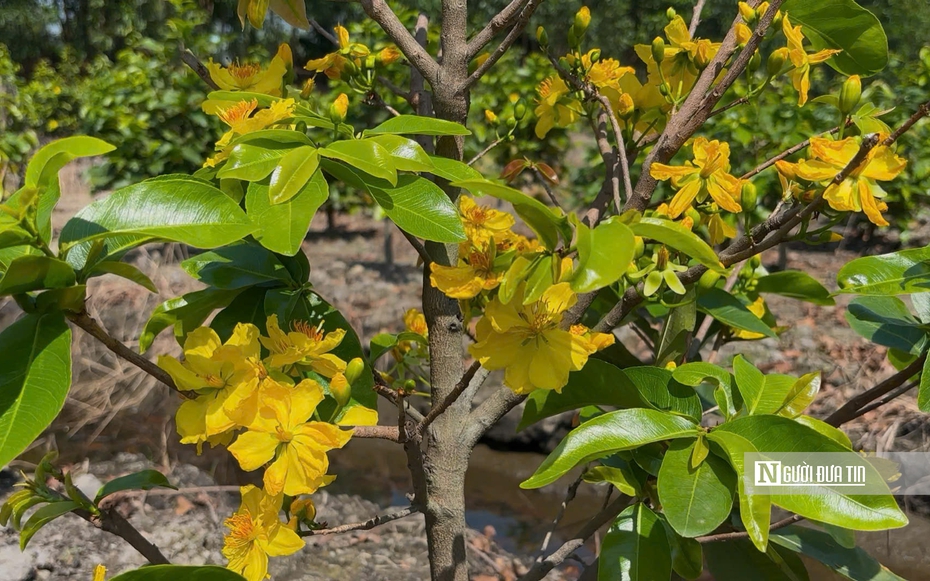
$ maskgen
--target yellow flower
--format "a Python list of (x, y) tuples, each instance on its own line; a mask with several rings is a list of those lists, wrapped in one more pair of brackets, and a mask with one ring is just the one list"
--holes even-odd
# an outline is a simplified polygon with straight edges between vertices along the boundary
[(269, 366), (281, 368), (294, 365), (307, 367), (326, 377), (331, 377), (337, 373), (344, 373), (346, 366), (346, 362), (329, 352), (340, 345), (346, 333), (342, 328), (326, 333), (319, 327), (313, 327), (305, 321), (292, 321), (292, 332), (285, 333), (279, 326), (277, 315), (271, 315), (267, 320), (266, 326), (269, 337), (260, 337), (260, 341), (271, 353), (267, 361)]
[(469, 299), (474, 297), (485, 290), (492, 290), (500, 284), (500, 278), (506, 270), (507, 264), (503, 268), (495, 267), (496, 246), (488, 245), (484, 248), (472, 248), (466, 257), (460, 257), (458, 266), (453, 267), (440, 265), (434, 263), (431, 267), (430, 281), (433, 287), (437, 288), (450, 298), (459, 299)]
[[(766, 313), (766, 305), (764, 300), (762, 297), (758, 297), (754, 302), (745, 307), (760, 319), (764, 317)], [(734, 337), (745, 340), (754, 340), (764, 338), (764, 334), (741, 329), (731, 328), (732, 334)]]
[(752, 34), (752, 30), (744, 23), (738, 23), (735, 29), (737, 44), (742, 47), (746, 45), (750, 39)]
[(261, 352), (258, 341), (259, 331), (254, 325), (239, 323), (227, 343), (222, 344), (215, 331), (207, 327), (201, 327), (191, 332), (185, 341), (184, 350), (185, 361), (182, 363), (170, 356), (160, 356), (158, 363), (172, 378), (180, 390), (197, 392), (199, 397), (182, 403), (176, 414), (176, 424), (182, 443), (196, 444), (199, 452), (204, 442), (208, 441), (215, 445), (229, 438), (225, 433), (234, 428), (236, 424), (227, 414), (224, 405), (227, 399), (236, 391), (241, 389), (248, 390), (258, 381), (258, 360)]
[(526, 394), (536, 389), (547, 389), (560, 391), (567, 382), (569, 373), (582, 368), (595, 347), (606, 342), (599, 335), (587, 337), (560, 328), (563, 313), (576, 303), (577, 298), (568, 283), (559, 283), (546, 290), (538, 301), (524, 305), (523, 300), (526, 285), (522, 284), (509, 304), (502, 304), (497, 297), (487, 307), (484, 315), (477, 325), (477, 342), (469, 347), (470, 353), (487, 369), (505, 369), (505, 384), (517, 394)]
[[(864, 212), (870, 221), (879, 226), (888, 226), (887, 222), (880, 213), (888, 208), (881, 200), (886, 194), (877, 182), (894, 180), (906, 167), (906, 160), (894, 154), (889, 146), (879, 145), (871, 150), (863, 163), (839, 184), (829, 183), (823, 196), (834, 210)], [(816, 182), (825, 182), (833, 179), (849, 163), (859, 150), (859, 146), (853, 137), (838, 141), (814, 137), (811, 141), (810, 150), (815, 159), (800, 161), (796, 167), (796, 176), (806, 180)]]
[(283, 525), (278, 518), (284, 498), (280, 494), (272, 496), (265, 493), (260, 489), (250, 484), (241, 488), (242, 503), (237, 512), (225, 520), (224, 525), (231, 530), (224, 538), (223, 554), (229, 561), (227, 568), (241, 574), (248, 581), (261, 581), (268, 577), (268, 557), (286, 556), (294, 553), (302, 548), (306, 544), (295, 531)]
[(293, 65), (291, 50), (287, 44), (281, 44), (267, 69), (263, 69), (261, 65), (257, 63), (241, 64), (237, 63), (224, 67), (210, 60), (207, 64), (211, 79), (223, 90), (236, 90), (267, 94), (274, 96), (282, 96), (283, 77)]
[(105, 581), (106, 572), (106, 568), (103, 564), (99, 564), (95, 566), (93, 576), (93, 581)]
[(571, 326), (570, 331), (573, 335), (580, 337), (587, 342), (586, 348), (590, 355), (614, 344), (616, 338), (612, 334), (593, 332), (584, 325), (576, 324)]
[(402, 56), (401, 51), (395, 46), (391, 45), (381, 50), (378, 54), (378, 60), (383, 65), (389, 65), (399, 60)]
[(344, 93), (340, 93), (334, 101), (332, 107), (333, 117), (337, 118), (340, 122), (345, 119), (348, 111), (348, 96)]
[(515, 222), (513, 216), (505, 212), (499, 211), (483, 205), (479, 205), (470, 197), (461, 194), (459, 198), (459, 209), (462, 216), (463, 224), (467, 237), (475, 247), (481, 247), (487, 244), (492, 238), (496, 239), (505, 237)]
[(557, 75), (553, 75), (543, 81), (537, 89), (539, 97), (535, 111), (537, 122), (535, 129), (535, 135), (542, 140), (553, 127), (567, 127), (576, 121), (583, 112), (580, 102), (576, 99), (568, 97), (570, 90), (562, 79)]
[[(235, 136), (242, 135), (265, 129), (292, 117), (297, 103), (292, 99), (284, 99), (273, 102), (269, 107), (256, 111), (257, 105), (257, 100), (243, 101), (232, 103), (228, 101), (208, 100), (203, 103), (202, 108), (206, 113), (218, 116), (230, 129), (216, 142), (216, 149), (224, 149)], [(215, 163), (228, 156), (228, 152), (221, 152), (222, 159), (213, 160)]]
[(406, 330), (420, 335), (424, 337), (428, 337), (428, 327), (425, 318), (422, 312), (415, 308), (411, 308), (405, 313), (403, 318)]
[(672, 166), (654, 162), (649, 169), (652, 177), (659, 180), (672, 180), (672, 185), (678, 190), (669, 205), (669, 218), (676, 218), (689, 208), (696, 198), (702, 203), (708, 195), (721, 207), (730, 212), (740, 212), (742, 209), (739, 202), (742, 184), (740, 180), (729, 173), (730, 167), (729, 158), (730, 152), (728, 143), (715, 140), (709, 141), (703, 137), (697, 137), (693, 145), (694, 160), (683, 166)]
[(803, 47), (804, 36), (801, 31), (801, 24), (792, 28), (787, 13), (783, 18), (783, 31), (787, 39), (787, 46), (789, 50), (789, 58), (795, 67), (790, 74), (794, 88), (799, 92), (798, 106), (802, 106), (807, 102), (810, 85), (809, 73), (811, 64), (822, 63), (841, 51), (834, 49), (825, 49), (809, 55)]
[(326, 474), (329, 464), (326, 451), (343, 447), (351, 437), (351, 431), (344, 431), (332, 424), (310, 420), (317, 406), (324, 398), (323, 388), (315, 380), (305, 379), (292, 388), (278, 384), (269, 386), (262, 396), (263, 406), (253, 424), (228, 447), (244, 471), (253, 471), (270, 462), (264, 473), (264, 487), (268, 494), (284, 494), (291, 496), (311, 494), (335, 478)]
[(348, 58), (365, 58), (371, 53), (367, 46), (357, 43), (350, 43), (348, 30), (341, 26), (334, 27), (338, 40), (339, 50), (333, 53), (330, 53), (318, 59), (314, 59), (307, 62), (305, 69), (317, 72), (322, 72), (330, 79), (339, 79), (341, 75)]
[(711, 245), (716, 245), (722, 243), (725, 239), (734, 238), (737, 233), (736, 228), (725, 221), (720, 213), (718, 212), (707, 216), (703, 216), (703, 221), (707, 226), (709, 234), (709, 241)]

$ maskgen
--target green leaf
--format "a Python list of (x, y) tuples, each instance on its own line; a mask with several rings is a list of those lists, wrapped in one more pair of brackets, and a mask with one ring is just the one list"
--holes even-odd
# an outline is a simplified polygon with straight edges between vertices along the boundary
[(268, 194), (270, 203), (274, 205), (286, 202), (298, 194), (319, 169), (319, 154), (313, 146), (302, 146), (292, 150), (283, 156), (271, 175)]
[(389, 152), (397, 171), (426, 172), (434, 172), (434, 165), (430, 157), (416, 141), (399, 135), (383, 134), (368, 139), (380, 145)]
[(780, 546), (819, 561), (840, 575), (855, 581), (906, 581), (888, 570), (861, 548), (848, 549), (840, 545), (827, 533), (803, 526), (793, 525), (772, 532), (772, 542)]
[(182, 262), (181, 267), (192, 277), (208, 285), (222, 289), (235, 289), (262, 284), (298, 286), (285, 267), (272, 252), (254, 242), (241, 242), (196, 255)]
[(201, 248), (222, 246), (238, 240), (253, 232), (255, 228), (238, 204), (208, 182), (185, 176), (173, 175), (148, 180), (116, 191), (106, 198), (84, 208), (65, 224), (61, 234), (61, 243), (66, 244), (81, 240), (128, 236), (130, 240), (124, 249), (146, 238), (170, 240)]
[(243, 577), (228, 569), (217, 566), (190, 566), (168, 565), (154, 565), (132, 570), (113, 577), (108, 581), (246, 581)]
[[(812, 486), (809, 494), (771, 494), (771, 499), (774, 504), (808, 518), (856, 530), (880, 530), (907, 525), (907, 519), (898, 507), (890, 492), (886, 495), (860, 495)], [(761, 453), (770, 452), (817, 453), (824, 452), (847, 453), (850, 465), (864, 466), (868, 482), (878, 482), (883, 480), (871, 464), (844, 446), (811, 428), (785, 417), (770, 415), (760, 415), (740, 418), (725, 423), (715, 428), (709, 436), (713, 436), (719, 432), (728, 432), (741, 436), (747, 440)]]
[(453, 186), (465, 189), (476, 195), (489, 195), (508, 202), (512, 204), (515, 211), (537, 235), (541, 243), (548, 249), (553, 250), (558, 244), (560, 236), (567, 244), (572, 240), (571, 229), (567, 219), (554, 213), (551, 209), (541, 202), (517, 190), (493, 181), (481, 179), (452, 182)]
[(156, 487), (162, 487), (177, 490), (177, 487), (173, 486), (164, 475), (156, 470), (149, 469), (116, 478), (103, 485), (98, 491), (94, 499), (95, 504), (99, 503), (103, 498), (117, 492), (128, 490), (149, 490)]
[(396, 187), (392, 186), (386, 182), (362, 176), (346, 166), (324, 161), (324, 166), (328, 172), (350, 185), (369, 192), (391, 220), (399, 227), (410, 234), (429, 240), (448, 243), (462, 242), (466, 239), (463, 225), (457, 209), (442, 190), (434, 183), (422, 177), (406, 174), (399, 176)]
[(605, 361), (590, 359), (583, 369), (569, 373), (568, 382), (559, 393), (552, 390), (534, 390), (527, 398), (521, 420), (517, 428), (518, 431), (545, 418), (565, 412), (593, 405), (614, 406), (620, 408), (648, 408), (653, 407), (643, 396), (624, 371)]
[(680, 305), (671, 309), (664, 323), (656, 349), (655, 365), (661, 368), (671, 362), (676, 362), (685, 358), (691, 343), (692, 334), (696, 325), (696, 316), (697, 310), (695, 289), (691, 287), (682, 297)]
[(369, 175), (389, 182), (392, 186), (396, 186), (398, 182), (397, 171), (390, 153), (375, 141), (365, 139), (363, 140), (350, 140), (338, 141), (318, 150), (320, 155), (327, 158), (341, 161)]
[(671, 443), (660, 468), (657, 483), (659, 499), (664, 513), (670, 525), (682, 536), (692, 538), (711, 532), (727, 519), (732, 508), (736, 477), (733, 471), (723, 460), (711, 455), (695, 468), (691, 468), (691, 459), (696, 441), (677, 440)]
[(700, 421), (702, 414), (702, 406), (699, 397), (692, 388), (675, 380), (671, 371), (666, 369), (652, 366), (627, 367), (623, 370), (645, 399), (658, 409), (691, 418), (696, 422)]
[(704, 554), (707, 558), (708, 568), (716, 581), (808, 581), (809, 578), (803, 563), (795, 554), (783, 549), (777, 551), (773, 546), (762, 552), (758, 551), (747, 541), (742, 539), (711, 543), (704, 545)]
[(433, 169), (429, 172), (438, 177), (442, 178), (450, 182), (455, 182), (469, 180), (478, 180), (482, 179), (482, 175), (477, 171), (463, 162), (439, 156), (430, 156), (431, 163), (433, 164)]
[(742, 396), (746, 411), (749, 415), (768, 414), (774, 413), (782, 407), (793, 384), (793, 379), (788, 377), (789, 381), (780, 380), (778, 375), (766, 376), (749, 362), (741, 355), (737, 355), (733, 362), (734, 373), (737, 386)]
[(182, 343), (187, 334), (205, 321), (214, 310), (228, 306), (242, 291), (242, 289), (223, 289), (208, 288), (190, 293), (166, 301), (155, 308), (145, 325), (139, 339), (139, 349), (142, 354), (148, 350), (157, 335), (167, 328), (173, 326), (175, 335), (179, 343)]
[(919, 384), (917, 401), (919, 409), (924, 412), (930, 412), (930, 357), (927, 357), (923, 366)]
[(670, 579), (672, 567), (671, 551), (664, 526), (657, 515), (641, 502), (625, 509), (611, 526), (603, 541), (598, 567), (598, 581), (663, 581)]
[(921, 328), (921, 322), (913, 317), (903, 302), (895, 296), (865, 296), (854, 299), (847, 307), (846, 319), (854, 331), (871, 342), (893, 348), (916, 355), (922, 353), (926, 348), (928, 341), (926, 329)]
[(43, 527), (57, 518), (81, 507), (77, 502), (67, 500), (50, 503), (36, 510), (29, 518), (24, 525), (20, 533), (20, 549), (24, 550), (33, 536)]
[(699, 431), (692, 420), (655, 410), (634, 408), (610, 412), (589, 421), (571, 431), (545, 460), (531, 477), (519, 485), (526, 489), (539, 488), (551, 483), (582, 462), (602, 457), (623, 450), (633, 449), (648, 443), (683, 437), (696, 436)]
[(595, 484), (605, 482), (615, 486), (620, 492), (629, 496), (636, 496), (641, 494), (641, 485), (629, 467), (621, 467), (606, 465), (599, 465), (592, 468), (585, 472), (583, 479), (586, 482)]
[(373, 337), (370, 341), (369, 360), (372, 364), (383, 355), (397, 346), (399, 342), (409, 341), (418, 342), (425, 346), (428, 344), (426, 338), (417, 333), (409, 332), (402, 332), (396, 335), (387, 333), (381, 333)]
[(307, 17), (306, 10), (306, 4), (304, 0), (270, 0), (269, 4), (269, 8), (292, 26), (305, 30), (309, 30), (311, 26)]
[(788, 417), (796, 417), (802, 414), (813, 401), (819, 391), (821, 384), (821, 376), (820, 372), (811, 372), (799, 378), (794, 382), (789, 390), (784, 403), (777, 413)]
[[(265, 129), (237, 136), (229, 143), (234, 146), (243, 143), (250, 143), (274, 145), (293, 144), (298, 146), (305, 145), (313, 145), (313, 141), (304, 133), (289, 129)], [(273, 100), (275, 99), (265, 95), (262, 96)], [(229, 94), (240, 94), (237, 92)]]
[(277, 253), (291, 256), (297, 254), (306, 235), (316, 211), (329, 198), (329, 187), (322, 172), (316, 172), (306, 185), (293, 197), (286, 202), (272, 205), (269, 199), (268, 186), (258, 183), (250, 183), (246, 198), (246, 207), (249, 217), (261, 230), (252, 235), (264, 246)]
[(0, 368), (0, 466), (5, 466), (32, 443), (54, 419), (62, 408), (71, 384), (71, 331), (60, 311), (47, 314), (29, 314), (0, 331), (0, 349), (5, 361)]
[(753, 313), (735, 297), (728, 292), (717, 288), (711, 288), (700, 294), (698, 298), (698, 309), (724, 324), (739, 329), (762, 334), (768, 337), (776, 337), (775, 333), (769, 326)]
[(671, 551), (673, 571), (685, 579), (692, 580), (698, 579), (703, 572), (703, 566), (704, 562), (702, 546), (698, 541), (678, 535), (666, 520), (662, 520), (664, 526)]
[(281, 148), (268, 148), (246, 143), (233, 146), (228, 159), (221, 169), (217, 173), (217, 177), (225, 179), (238, 179), (251, 182), (262, 180), (272, 173), (289, 150)]
[(707, 437), (709, 441), (721, 447), (737, 475), (737, 484), (740, 518), (752, 542), (759, 551), (764, 552), (768, 546), (772, 501), (770, 495), (760, 494), (747, 494), (745, 488), (745, 454), (760, 452), (747, 438), (741, 435), (720, 430), (712, 430)]
[(852, 260), (841, 268), (837, 276), (837, 282), (841, 293), (851, 293), (876, 296), (905, 294), (930, 291), (930, 246), (881, 255), (863, 257)]
[(71, 136), (51, 142), (39, 149), (33, 156), (27, 166), (24, 183), (26, 187), (35, 187), (41, 189), (48, 186), (53, 178), (57, 180), (57, 174), (66, 164), (76, 158), (103, 155), (114, 150), (115, 146), (96, 138), (87, 136)]
[(451, 135), (471, 135), (470, 131), (460, 124), (445, 120), (413, 115), (401, 115), (392, 117), (374, 128), (365, 131), (365, 135), (392, 134), (412, 134), (438, 136)]
[(799, 423), (806, 426), (835, 441), (846, 448), (851, 448), (852, 444), (850, 438), (841, 430), (821, 420), (805, 415), (800, 415), (793, 419)]
[(801, 24), (803, 33), (812, 44), (812, 52), (826, 48), (839, 49), (843, 51), (827, 61), (830, 66), (846, 75), (872, 75), (882, 70), (888, 62), (888, 42), (880, 21), (870, 12), (851, 0), (819, 0), (815, 2), (800, 0), (786, 0), (780, 9), (787, 14), (792, 25)]
[(756, 292), (761, 293), (770, 293), (797, 299), (819, 305), (832, 306), (836, 303), (828, 291), (822, 284), (806, 273), (801, 271), (782, 271), (760, 277), (757, 281)]
[(246, 290), (237, 296), (224, 308), (218, 312), (210, 322), (210, 326), (224, 342), (231, 337), (236, 326), (240, 323), (250, 323), (255, 325), (262, 334), (267, 334), (266, 327), (266, 317), (264, 307), (264, 301), (268, 288), (255, 287)]
[(633, 234), (629, 227), (622, 223), (615, 217), (611, 217), (592, 229), (581, 223), (576, 224), (576, 244), (578, 252), (578, 262), (571, 281), (571, 289), (578, 293), (587, 293), (609, 285), (620, 279), (627, 270), (633, 257), (635, 243)]
[(716, 254), (710, 246), (690, 230), (681, 225), (670, 220), (653, 217), (644, 217), (630, 226), (635, 235), (654, 240), (682, 252), (711, 269), (720, 272), (725, 271)]
[(158, 293), (158, 289), (154, 284), (149, 277), (132, 264), (115, 261), (104, 261), (94, 265), (90, 270), (87, 276), (89, 278), (106, 274), (113, 274), (131, 281), (154, 293)]
[(76, 277), (74, 271), (69, 264), (61, 260), (42, 255), (34, 256), (29, 255), (14, 259), (10, 264), (0, 282), (0, 295), (7, 295), (18, 294), (41, 289), (63, 288), (76, 284)]

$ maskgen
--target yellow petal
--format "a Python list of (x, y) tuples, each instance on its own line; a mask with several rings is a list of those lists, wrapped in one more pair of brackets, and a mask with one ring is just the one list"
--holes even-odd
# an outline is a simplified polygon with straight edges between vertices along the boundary
[(691, 207), (692, 203), (702, 187), (702, 181), (698, 179), (694, 179), (685, 184), (675, 195), (672, 199), (669, 205), (669, 217), (674, 219), (681, 215), (686, 210)]
[(833, 209), (841, 211), (861, 211), (861, 207), (856, 199), (855, 193), (853, 187), (853, 180), (847, 179), (839, 184), (832, 184), (828, 186), (824, 193), (824, 197)]
[[(256, 470), (273, 459), (277, 447), (280, 442), (274, 434), (254, 431), (246, 431), (238, 436), (236, 440), (228, 448), (229, 452), (236, 458), (243, 470), (248, 471)], [(268, 491), (272, 494), (276, 494), (281, 491)]]
[(268, 555), (274, 557), (290, 555), (303, 548), (306, 542), (294, 531), (286, 527), (282, 526), (277, 528), (273, 536), (270, 537), (268, 542), (264, 549)]
[(652, 163), (650, 166), (650, 175), (657, 180), (666, 180), (677, 177), (686, 177), (700, 172), (699, 168), (687, 166), (673, 166), (660, 163)]
[(882, 215), (881, 211), (881, 207), (888, 207), (882, 202), (877, 202), (873, 194), (872, 189), (865, 179), (860, 179), (858, 184), (859, 194), (861, 205), (863, 211), (872, 223), (878, 226), (888, 226), (889, 224)]
[(887, 146), (879, 146), (873, 150), (872, 154), (868, 163), (860, 173), (865, 177), (881, 181), (887, 181), (895, 179), (906, 167), (907, 160), (898, 156)]
[(726, 173), (718, 172), (705, 181), (708, 192), (716, 203), (723, 209), (733, 213), (738, 213), (743, 210), (738, 200), (741, 192), (741, 183), (739, 179)]
[(338, 422), (339, 426), (368, 426), (377, 425), (378, 419), (378, 414), (377, 410), (367, 408), (362, 405), (355, 405), (345, 410)]

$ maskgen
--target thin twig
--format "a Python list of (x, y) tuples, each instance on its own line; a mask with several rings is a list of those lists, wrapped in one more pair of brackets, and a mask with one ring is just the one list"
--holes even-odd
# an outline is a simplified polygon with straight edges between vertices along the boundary
[(459, 92), (466, 91), (488, 72), (511, 47), (514, 43), (521, 35), (536, 9), (544, 0), (529, 0), (523, 8), (519, 16), (511, 29), (502, 41), (488, 57), (465, 81), (458, 89)]
[(697, 0), (693, 9), (692, 17), (689, 28), (689, 35), (693, 38), (699, 25), (702, 11), (704, 7), (706, 0)]
[(196, 56), (190, 49), (185, 49), (181, 51), (181, 58), (184, 63), (213, 90), (219, 90), (220, 88), (213, 80), (207, 68)]
[(309, 22), (315, 31), (322, 36), (338, 47), (339, 45), (339, 39), (331, 32), (318, 23), (314, 18), (308, 18)]
[(369, 530), (379, 526), (420, 512), (420, 509), (414, 506), (411, 506), (394, 512), (376, 516), (365, 521), (337, 526), (335, 527), (301, 532), (299, 536), (306, 537), (339, 534), (355, 531)]
[(480, 363), (475, 360), (468, 368), (459, 381), (449, 393), (445, 399), (433, 406), (424, 418), (416, 427), (412, 436), (414, 439), (418, 439), (432, 422), (455, 402), (458, 398), (468, 387), (472, 379), (481, 367)]
[(170, 563), (158, 547), (149, 541), (113, 507), (108, 509), (101, 509), (99, 516), (82, 509), (72, 511), (78, 516), (101, 530), (115, 535), (123, 539), (153, 565)]
[(487, 146), (483, 149), (477, 154), (466, 164), (470, 166), (473, 165), (484, 156), (505, 140), (506, 136), (504, 137), (498, 137)]
[(512, 26), (521, 13), (528, 0), (512, 0), (509, 4), (497, 14), (491, 18), (487, 25), (472, 38), (468, 43), (468, 58), (471, 59), (478, 55), (483, 48), (502, 30)]
[(902, 370), (862, 393), (854, 397), (830, 415), (824, 421), (833, 426), (839, 426), (859, 416), (862, 409), (874, 401), (884, 396), (904, 384), (912, 377), (921, 371), (928, 355), (924, 354)]
[[(601, 105), (611, 124), (617, 145), (617, 149), (619, 157), (621, 173), (623, 180), (625, 196), (624, 201), (632, 195), (632, 186), (630, 174), (629, 164), (626, 153), (626, 146), (618, 120), (612, 109), (609, 101), (607, 97), (601, 94), (594, 87), (593, 92), (595, 97)], [(618, 215), (622, 212), (622, 205), (617, 198), (615, 202)]]
[(749, 101), (748, 97), (743, 96), (725, 105), (713, 110), (707, 117), (710, 118), (723, 113), (727, 111), (732, 108), (748, 103)]
[(929, 102), (924, 103), (903, 123), (891, 134), (883, 141), (882, 145), (888, 146), (892, 144), (922, 118), (930, 114), (930, 100)]
[(548, 197), (552, 204), (567, 214), (562, 207), (558, 199), (555, 195), (547, 180), (540, 170), (533, 165), (532, 170), (539, 180), (547, 194)]
[[(695, 540), (702, 544), (720, 541), (736, 540), (749, 538), (749, 533), (745, 531), (738, 531), (736, 532), (722, 533), (698, 537)], [(769, 532), (783, 528), (803, 520), (804, 517), (797, 515), (793, 515), (773, 524), (769, 527)]]
[(435, 86), (439, 80), (439, 65), (410, 33), (389, 6), (385, 0), (360, 0), (360, 4), (367, 15), (380, 25), (382, 29), (394, 42), (414, 68), (431, 84)]
[(896, 389), (880, 400), (872, 403), (860, 409), (856, 414), (853, 419), (860, 417), (878, 408), (883, 406), (918, 386), (920, 382), (915, 380)]
[(566, 490), (566, 494), (561, 503), (559, 509), (550, 526), (537, 553), (535, 562), (539, 562), (543, 560), (555, 531), (564, 516), (568, 506), (574, 499), (583, 480), (584, 475), (587, 470), (586, 466), (574, 481), (570, 485)]

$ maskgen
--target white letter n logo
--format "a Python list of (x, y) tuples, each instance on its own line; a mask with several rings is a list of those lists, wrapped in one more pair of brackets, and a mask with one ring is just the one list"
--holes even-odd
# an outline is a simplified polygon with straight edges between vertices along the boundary
[(755, 461), (755, 468), (754, 473), (756, 486), (777, 486), (781, 484), (781, 461)]

